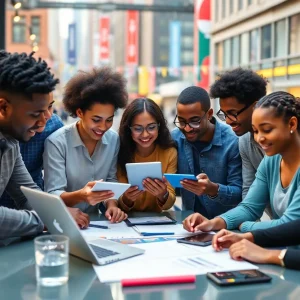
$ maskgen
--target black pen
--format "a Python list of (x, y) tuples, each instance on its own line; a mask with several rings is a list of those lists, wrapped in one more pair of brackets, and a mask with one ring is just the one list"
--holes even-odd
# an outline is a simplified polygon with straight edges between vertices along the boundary
[(89, 224), (89, 227), (93, 227), (103, 229), (109, 229), (109, 227), (107, 226), (93, 224)]

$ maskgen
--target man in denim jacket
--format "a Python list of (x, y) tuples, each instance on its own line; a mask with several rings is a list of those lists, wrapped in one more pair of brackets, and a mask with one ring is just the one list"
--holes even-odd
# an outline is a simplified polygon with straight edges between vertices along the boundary
[(183, 209), (198, 212), (208, 218), (212, 218), (223, 213), (236, 206), (242, 199), (242, 165), (238, 147), (238, 138), (228, 125), (217, 122), (213, 115), (209, 95), (204, 89), (195, 86), (191, 86), (182, 91), (178, 98), (176, 106), (178, 111), (173, 123), (178, 127), (172, 131), (172, 138), (177, 143), (178, 151), (178, 168), (177, 172), (183, 174), (193, 174), (197, 177), (197, 181), (189, 180), (184, 179), (181, 183), (183, 187), (181, 193), (183, 205)]

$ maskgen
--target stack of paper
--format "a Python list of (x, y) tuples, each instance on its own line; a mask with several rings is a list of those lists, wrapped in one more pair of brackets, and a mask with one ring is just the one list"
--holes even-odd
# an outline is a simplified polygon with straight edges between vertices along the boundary
[(207, 272), (230, 271), (237, 270), (256, 269), (259, 268), (247, 262), (234, 261), (230, 257), (228, 251), (219, 252), (215, 252), (211, 246), (206, 247), (206, 254), (199, 250), (200, 247), (186, 247), (186, 245), (177, 243), (176, 241), (169, 241), (162, 243), (141, 244), (133, 246), (146, 250), (145, 254), (118, 262), (104, 266), (93, 266), (98, 277), (101, 282), (116, 282), (125, 279), (172, 276), (191, 275), (207, 274)]

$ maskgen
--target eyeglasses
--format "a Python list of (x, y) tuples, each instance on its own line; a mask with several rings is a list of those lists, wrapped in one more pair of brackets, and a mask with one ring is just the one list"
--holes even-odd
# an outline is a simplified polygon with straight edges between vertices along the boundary
[(220, 109), (216, 114), (221, 121), (226, 121), (226, 118), (230, 119), (231, 121), (236, 122), (237, 120), (238, 115), (239, 115), (251, 106), (252, 104), (248, 105), (247, 105), (243, 108), (237, 112), (235, 113), (230, 113), (226, 114), (225, 112)]
[(144, 127), (140, 125), (136, 125), (129, 127), (132, 133), (133, 134), (137, 135), (141, 135), (144, 131), (145, 130), (150, 134), (156, 133), (158, 131), (160, 124), (158, 123), (153, 123), (149, 124), (145, 127)]
[(189, 122), (183, 121), (178, 120), (178, 116), (176, 114), (174, 121), (173, 120), (174, 125), (180, 129), (183, 129), (187, 126), (185, 125), (190, 125), (188, 126), (195, 129), (199, 128), (201, 123), (205, 116), (207, 112), (207, 110), (204, 115), (197, 121), (193, 121)]

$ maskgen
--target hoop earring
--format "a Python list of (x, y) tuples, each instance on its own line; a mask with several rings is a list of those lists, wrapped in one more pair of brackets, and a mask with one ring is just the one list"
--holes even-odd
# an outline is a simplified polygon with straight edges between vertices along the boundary
[(292, 131), (291, 129), (290, 134), (293, 134), (293, 130)]

